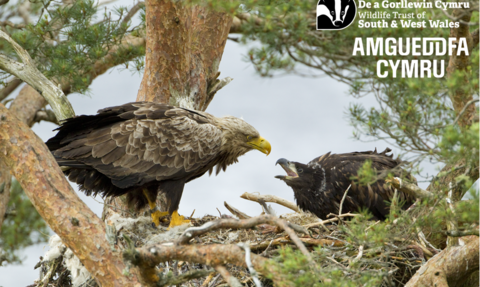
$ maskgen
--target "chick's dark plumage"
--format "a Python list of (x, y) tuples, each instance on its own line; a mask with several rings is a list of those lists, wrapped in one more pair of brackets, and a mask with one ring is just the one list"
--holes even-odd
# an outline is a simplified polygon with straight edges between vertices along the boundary
[[(328, 153), (314, 159), (307, 164), (292, 162), (282, 158), (277, 161), (286, 171), (287, 176), (276, 176), (293, 189), (295, 198), (298, 205), (302, 210), (309, 211), (324, 220), (329, 213), (338, 214), (341, 200), (346, 190), (350, 187), (342, 207), (342, 213), (357, 212), (362, 209), (368, 209), (375, 219), (383, 220), (389, 215), (389, 204), (394, 194), (394, 189), (386, 185), (383, 177), (371, 185), (363, 186), (355, 183), (352, 177), (357, 175), (358, 171), (366, 161), (371, 161), (373, 169), (380, 173), (394, 169), (395, 176), (405, 177), (415, 183), (415, 179), (399, 167), (402, 162), (398, 159), (393, 159), (393, 155), (387, 155), (391, 150), (387, 149), (380, 154), (376, 151), (356, 152), (340, 154), (334, 154)], [(399, 200), (403, 209), (408, 208), (416, 199), (398, 190)]]

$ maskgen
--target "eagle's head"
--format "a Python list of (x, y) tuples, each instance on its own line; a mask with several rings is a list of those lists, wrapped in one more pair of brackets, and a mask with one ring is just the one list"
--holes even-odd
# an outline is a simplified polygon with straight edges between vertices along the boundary
[(284, 169), (287, 174), (286, 176), (280, 175), (274, 177), (284, 181), (286, 184), (294, 189), (294, 191), (306, 191), (312, 189), (316, 184), (318, 178), (315, 169), (304, 164), (297, 162), (291, 162), (284, 158), (281, 158), (275, 163), (278, 164)]
[(230, 153), (233, 151), (239, 156), (251, 150), (256, 149), (267, 155), (271, 152), (271, 145), (265, 138), (261, 137), (258, 131), (253, 127), (242, 119), (231, 116), (227, 116), (219, 119), (219, 126), (223, 133), (221, 149)]

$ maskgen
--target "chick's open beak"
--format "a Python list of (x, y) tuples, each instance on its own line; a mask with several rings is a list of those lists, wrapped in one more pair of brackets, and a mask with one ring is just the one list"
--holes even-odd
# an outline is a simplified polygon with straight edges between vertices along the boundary
[(261, 137), (255, 138), (247, 142), (247, 144), (251, 146), (251, 147), (260, 151), (261, 152), (267, 154), (265, 155), (269, 155), (271, 151), (271, 146), (269, 142), (267, 140), (260, 136)]
[(287, 176), (284, 176), (280, 175), (274, 177), (282, 180), (289, 179), (297, 178), (298, 176), (298, 172), (297, 172), (295, 164), (290, 162), (286, 159), (285, 158), (281, 158), (276, 162), (276, 166), (278, 163), (284, 169), (287, 174)]

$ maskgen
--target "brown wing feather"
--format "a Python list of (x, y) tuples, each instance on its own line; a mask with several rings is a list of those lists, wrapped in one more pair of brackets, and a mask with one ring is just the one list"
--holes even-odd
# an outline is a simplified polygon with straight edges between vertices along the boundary
[[(114, 179), (113, 183), (119, 187), (124, 188), (130, 186), (144, 184), (149, 181), (169, 179), (173, 176), (180, 177), (200, 171), (204, 173), (209, 168), (206, 168), (219, 151), (222, 135), (220, 130), (211, 123), (212, 115), (166, 105), (147, 102), (138, 102), (100, 110), (97, 116), (83, 116), (68, 120), (60, 129), (59, 133), (47, 143), (55, 156), (65, 166), (82, 164), (93, 168), (109, 178)], [(87, 173), (89, 187), (96, 181), (95, 177), (89, 178)]]

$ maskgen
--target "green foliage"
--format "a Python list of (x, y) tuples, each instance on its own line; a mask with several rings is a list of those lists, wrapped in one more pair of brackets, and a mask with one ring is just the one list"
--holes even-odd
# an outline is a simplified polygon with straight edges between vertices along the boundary
[(49, 228), (33, 206), (20, 185), (15, 179), (12, 183), (10, 198), (8, 209), (12, 215), (8, 215), (3, 223), (0, 238), (0, 250), (4, 252), (0, 254), (0, 266), (6, 262), (10, 264), (17, 263), (21, 263), (22, 259), (17, 255), (18, 251), (31, 245), (48, 241)]
[[(112, 11), (100, 12), (95, 0), (81, 0), (73, 1), (71, 5), (57, 4), (51, 1), (41, 1), (36, 4), (43, 8), (37, 12), (38, 21), (34, 24), (28, 24), (25, 29), (20, 30), (7, 27), (7, 31), (15, 41), (28, 51), (46, 77), (65, 86), (70, 85), (70, 92), (85, 92), (96, 75), (96, 66), (101, 65), (108, 53), (120, 45), (127, 35), (132, 34), (139, 35), (139, 31), (144, 27), (143, 23), (136, 27), (130, 27), (130, 22), (124, 19), (129, 11), (125, 7), (116, 8)], [(108, 61), (115, 65), (125, 63), (127, 69), (129, 61), (134, 61), (133, 69), (137, 70), (142, 69), (141, 60), (145, 52), (143, 47), (130, 46), (116, 51)], [(4, 41), (0, 41), (0, 49), (9, 56), (13, 58), (18, 58), (12, 47)], [(103, 19), (97, 20), (101, 14)]]
[[(456, 117), (450, 98), (455, 91), (462, 90), (478, 99), (479, 71), (479, 52), (477, 47), (470, 55), (471, 63), (466, 72), (456, 71), (451, 75), (440, 78), (402, 78), (398, 75), (394, 78), (390, 72), (387, 78), (380, 78), (376, 76), (377, 61), (381, 59), (392, 60), (416, 60), (419, 56), (368, 56), (352, 55), (355, 38), (392, 38), (434, 37), (449, 38), (450, 29), (380, 28), (359, 29), (358, 22), (363, 19), (358, 15), (352, 25), (345, 29), (337, 31), (316, 31), (315, 26), (315, 12), (316, 2), (291, 0), (275, 1), (227, 1), (207, 0), (209, 6), (242, 16), (243, 21), (241, 42), (246, 44), (253, 43), (246, 59), (253, 63), (258, 73), (263, 76), (274, 76), (281, 71), (312, 75), (327, 75), (349, 85), (351, 95), (358, 98), (367, 95), (376, 97), (378, 105), (375, 109), (358, 104), (351, 104), (349, 111), (350, 122), (355, 128), (354, 137), (361, 140), (379, 139), (388, 141), (390, 146), (396, 146), (411, 163), (410, 168), (418, 173), (420, 161), (428, 160), (434, 163), (450, 164), (464, 155), (470, 144), (460, 140), (455, 148), (450, 144), (439, 145), (447, 137), (452, 137), (451, 125)], [(440, 21), (451, 20), (443, 13), (437, 13), (438, 9), (402, 8), (402, 13), (426, 13), (425, 21)], [(444, 61), (443, 71), (446, 72), (450, 55), (440, 56), (422, 56), (421, 59)], [(470, 5), (473, 12), (471, 23), (478, 23), (478, 1), (471, 0)], [(370, 8), (369, 12), (393, 12), (389, 8)], [(470, 31), (474, 31), (479, 25), (470, 25)], [(470, 157), (478, 162), (478, 156)], [(458, 136), (462, 135), (464, 131), (458, 131)], [(397, 20), (392, 17), (386, 21)], [(365, 8), (358, 12), (367, 12)]]

